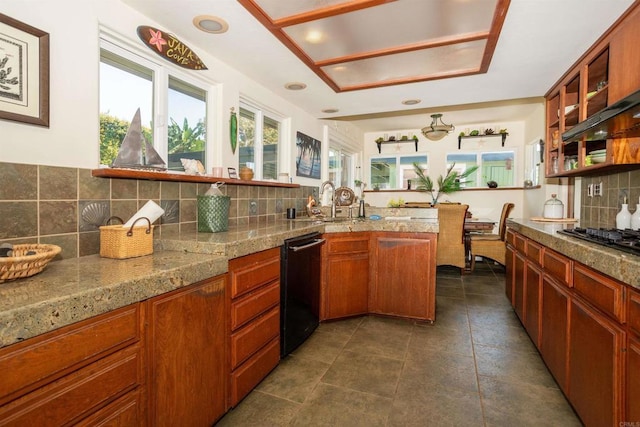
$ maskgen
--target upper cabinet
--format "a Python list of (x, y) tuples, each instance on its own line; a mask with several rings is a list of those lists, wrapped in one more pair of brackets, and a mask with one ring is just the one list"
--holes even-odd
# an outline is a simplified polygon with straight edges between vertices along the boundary
[(546, 119), (547, 131), (545, 149), (545, 173), (547, 177), (574, 176), (586, 175), (616, 168), (640, 168), (640, 138), (623, 138), (607, 139), (606, 135), (600, 138), (592, 132), (588, 137), (581, 134), (570, 137), (572, 129), (579, 124), (587, 124), (599, 116), (598, 112), (610, 106), (630, 94), (640, 89), (640, 74), (636, 72), (640, 67), (640, 2), (636, 2), (582, 57), (560, 80), (546, 95)]

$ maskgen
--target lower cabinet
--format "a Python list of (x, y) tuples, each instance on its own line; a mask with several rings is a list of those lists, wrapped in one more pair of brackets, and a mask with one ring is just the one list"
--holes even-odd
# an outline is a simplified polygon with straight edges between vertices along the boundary
[(640, 339), (638, 338), (629, 337), (627, 349), (627, 356), (626, 397), (626, 413), (625, 420), (629, 421), (640, 420)]
[(506, 249), (506, 253), (505, 264), (506, 268), (505, 279), (505, 294), (509, 302), (511, 302), (512, 306), (514, 305), (514, 300), (513, 296), (514, 292), (514, 281), (515, 269), (514, 265), (515, 259), (515, 252), (513, 247), (507, 242)]
[[(530, 337), (538, 347), (544, 361), (583, 423), (588, 426), (614, 426), (640, 421), (640, 293), (634, 288), (515, 233), (515, 237), (526, 242), (521, 248), (534, 248), (529, 254), (513, 245), (513, 261), (507, 264), (507, 276), (512, 275), (514, 307)], [(522, 291), (518, 291), (519, 280), (523, 282)]]
[(371, 277), (369, 295), (369, 312), (374, 313), (405, 317), (431, 321), (435, 321), (435, 276), (436, 234), (424, 233), (374, 232), (371, 238)]
[(96, 425), (90, 420), (102, 420), (106, 423), (116, 420), (124, 421), (124, 425), (145, 425), (145, 402), (142, 396), (145, 381), (143, 357), (144, 352), (140, 324), (141, 312), (139, 303), (70, 325), (11, 346), (0, 348), (0, 426), (51, 426), (77, 424)]
[(525, 279), (524, 304), (524, 319), (523, 323), (535, 345), (539, 348), (540, 334), (540, 297), (542, 289), (542, 283), (543, 273), (541, 269), (530, 261), (527, 260), (524, 273)]
[(619, 425), (621, 420), (622, 364), (622, 354), (625, 338), (625, 332), (618, 326), (577, 299), (573, 297), (570, 318), (569, 351), (569, 399), (585, 425), (602, 426)]
[(172, 426), (181, 425), (200, 426), (211, 425), (226, 412), (226, 379), (228, 374), (225, 351), (227, 316), (225, 306), (226, 276), (220, 276), (152, 299), (146, 302), (148, 309), (148, 370), (149, 420), (151, 426)]
[(322, 235), (326, 242), (322, 249), (321, 296), (322, 303), (321, 308), (320, 320), (336, 319), (368, 313), (369, 259), (369, 233), (356, 233), (333, 233)]
[(548, 275), (544, 275), (542, 282), (540, 338), (539, 349), (545, 362), (565, 395), (568, 391), (567, 365), (568, 361), (569, 316), (570, 302), (569, 290), (563, 285), (558, 283)]
[(229, 383), (229, 406), (234, 407), (279, 364), (280, 355), (280, 247), (233, 259), (229, 263), (229, 293), (228, 302), (231, 312), (231, 320), (228, 330), (230, 354), (230, 365), (228, 369)]

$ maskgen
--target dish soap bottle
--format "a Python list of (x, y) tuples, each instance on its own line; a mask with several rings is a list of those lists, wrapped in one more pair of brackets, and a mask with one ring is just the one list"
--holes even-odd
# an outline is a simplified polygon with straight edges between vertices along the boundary
[(616, 216), (616, 228), (622, 230), (626, 229), (631, 228), (631, 214), (628, 209), (627, 199), (624, 196), (623, 203), (621, 209)]
[(634, 213), (631, 218), (631, 228), (634, 230), (640, 230), (640, 201), (639, 199), (639, 204), (636, 205), (636, 209)]

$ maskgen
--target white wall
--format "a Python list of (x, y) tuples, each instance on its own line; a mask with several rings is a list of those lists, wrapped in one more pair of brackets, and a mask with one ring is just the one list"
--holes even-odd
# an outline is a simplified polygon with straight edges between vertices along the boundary
[[(99, 158), (99, 26), (104, 26), (138, 45), (142, 45), (136, 34), (136, 27), (141, 24), (161, 27), (118, 0), (30, 0), (24, 1), (0, 0), (0, 9), (4, 14), (50, 33), (50, 127), (46, 128), (2, 120), (0, 124), (0, 161), (9, 162), (87, 168), (98, 168)], [(304, 185), (318, 185), (318, 180), (295, 177), (295, 137), (297, 130), (323, 141), (323, 151), (328, 144), (322, 139), (326, 132), (323, 123), (296, 106), (284, 100), (231, 67), (208, 55), (194, 44), (176, 34), (196, 52), (207, 66), (209, 70), (192, 72), (216, 85), (219, 97), (215, 105), (219, 113), (214, 120), (212, 146), (206, 148), (211, 152), (209, 166), (237, 166), (238, 151), (233, 155), (230, 148), (228, 127), (229, 113), (231, 106), (237, 111), (240, 95), (244, 95), (290, 119), (284, 122), (285, 139), (282, 172), (289, 172), (295, 182)], [(349, 127), (351, 134), (362, 141), (361, 132), (354, 126)]]

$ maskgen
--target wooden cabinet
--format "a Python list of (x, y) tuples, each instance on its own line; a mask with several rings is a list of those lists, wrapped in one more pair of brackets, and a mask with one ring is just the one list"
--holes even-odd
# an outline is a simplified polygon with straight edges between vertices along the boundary
[(143, 354), (140, 324), (141, 312), (139, 304), (134, 304), (7, 347), (0, 349), (0, 369), (2, 375), (0, 389), (0, 424), (20, 426), (29, 425), (59, 425), (79, 423), (94, 417), (117, 419), (122, 412), (121, 399), (127, 400), (129, 404), (123, 419), (127, 420), (127, 425), (144, 425), (144, 406), (140, 391), (144, 389)]
[(541, 309), (540, 336), (540, 351), (547, 366), (555, 378), (560, 387), (566, 395), (568, 391), (567, 365), (568, 361), (569, 313), (570, 297), (568, 288), (556, 282), (551, 276), (544, 274), (542, 284)]
[(321, 320), (340, 318), (368, 313), (369, 261), (369, 244), (370, 238), (368, 232), (359, 233), (333, 233), (324, 235), (326, 242), (322, 249), (321, 298), (323, 302), (321, 309)]
[[(522, 265), (524, 270), (523, 303), (523, 324), (532, 339), (537, 345), (544, 361), (579, 416), (586, 425), (617, 425), (626, 421), (640, 420), (640, 292), (629, 285), (622, 283), (516, 233), (511, 231), (514, 235), (511, 241), (516, 243), (522, 238), (526, 244), (517, 246), (525, 249), (526, 256), (513, 246), (513, 262), (507, 264), (507, 276), (513, 275), (515, 283)], [(514, 309), (518, 312), (520, 293), (514, 283)]]
[(371, 286), (369, 296), (369, 311), (374, 313), (435, 321), (435, 276), (436, 234), (426, 233), (417, 233), (378, 232), (372, 233), (371, 248)]
[(517, 251), (514, 255), (514, 270), (513, 279), (514, 283), (513, 292), (513, 306), (516, 313), (522, 322), (524, 322), (524, 310), (525, 304), (524, 300), (525, 296), (525, 283), (526, 278), (525, 273), (525, 267), (526, 259), (524, 254)]
[(627, 336), (626, 367), (627, 371), (626, 378), (625, 421), (629, 421), (640, 420), (640, 291), (634, 290), (630, 290), (628, 294), (627, 327)]
[(524, 307), (524, 325), (536, 347), (540, 347), (540, 297), (542, 290), (542, 282), (543, 274), (541, 268), (537, 266), (529, 260), (526, 261), (524, 274), (525, 278)]
[(569, 354), (569, 399), (585, 425), (602, 426), (608, 426), (619, 425), (622, 414), (622, 353), (625, 337), (625, 333), (619, 326), (584, 303), (578, 298), (573, 298), (570, 315)]
[[(547, 137), (545, 147), (546, 168), (545, 172), (547, 177), (569, 176), (580, 176), (611, 169), (621, 164), (640, 166), (640, 154), (637, 149), (640, 138), (626, 139), (603, 139), (595, 135), (587, 137), (578, 135), (563, 141), (562, 135), (601, 110), (640, 89), (640, 76), (635, 72), (640, 66), (640, 4), (636, 2), (623, 17), (612, 26), (573, 66), (546, 95), (546, 115)], [(605, 152), (604, 156), (597, 154)]]
[(280, 247), (233, 259), (229, 263), (229, 283), (230, 290), (228, 300), (231, 313), (231, 319), (228, 331), (230, 342), (230, 374), (229, 406), (236, 406), (280, 361)]
[(512, 245), (507, 243), (506, 247), (505, 268), (506, 266), (505, 281), (505, 294), (507, 298), (510, 302), (513, 307), (515, 303), (513, 297), (514, 293), (514, 288), (515, 282), (514, 278), (515, 274), (515, 261), (516, 257), (514, 249)]
[(211, 425), (226, 412), (226, 382), (228, 371), (226, 364), (226, 328), (228, 316), (225, 306), (226, 275), (201, 282), (152, 299), (148, 301), (148, 341), (149, 367), (148, 371), (150, 426)]

